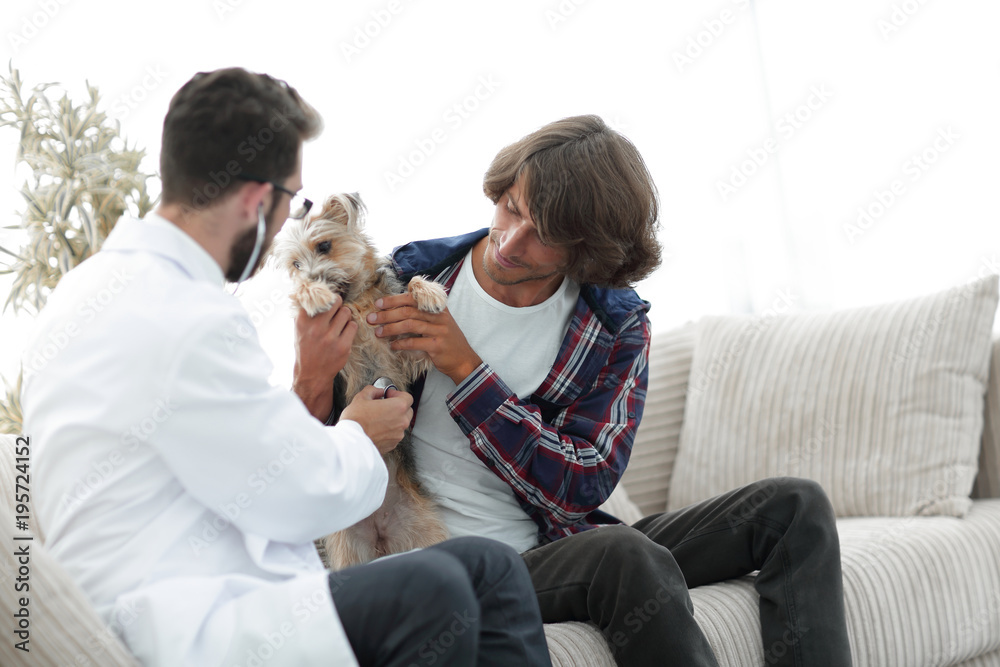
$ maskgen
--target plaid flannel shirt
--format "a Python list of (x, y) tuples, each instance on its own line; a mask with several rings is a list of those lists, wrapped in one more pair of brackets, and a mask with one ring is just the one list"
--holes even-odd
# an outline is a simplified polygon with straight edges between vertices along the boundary
[[(555, 363), (543, 382), (527, 401), (519, 399), (493, 368), (484, 362), (446, 398), (450, 413), (465, 434), (473, 452), (492, 472), (509, 484), (523, 509), (538, 525), (541, 544), (589, 529), (622, 522), (597, 508), (610, 496), (626, 467), (645, 402), (650, 331), (646, 313), (651, 306), (630, 289), (605, 289), (582, 285), (580, 297)], [(410, 243), (393, 250), (393, 268), (404, 282), (416, 275), (424, 275), (444, 285), (450, 291), (468, 250), (488, 232), (484, 229), (463, 236)], [(413, 389), (415, 411), (423, 384), (421, 379)]]

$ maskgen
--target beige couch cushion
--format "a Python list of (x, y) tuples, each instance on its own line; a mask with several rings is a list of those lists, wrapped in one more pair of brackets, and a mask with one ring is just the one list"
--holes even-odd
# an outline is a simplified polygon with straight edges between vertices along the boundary
[(1000, 649), (1000, 499), (977, 500), (965, 518), (943, 517), (857, 517), (838, 520), (848, 622), (857, 667), (891, 665), (952, 665)]
[(670, 488), (669, 507), (680, 507), (769, 476), (786, 475), (810, 478), (824, 486), (839, 516), (964, 515), (972, 504), (969, 496), (976, 473), (983, 426), (983, 398), (988, 377), (992, 325), (999, 295), (996, 275), (970, 284), (926, 297), (891, 304), (830, 313), (800, 313), (769, 318), (705, 317), (699, 322), (680, 446)]
[(614, 667), (615, 663), (607, 642), (600, 633), (596, 626), (591, 623), (571, 622), (545, 624), (544, 629), (553, 667)]
[[(964, 667), (1000, 665), (1000, 499), (977, 501), (964, 519), (949, 517), (844, 518), (837, 521), (841, 542), (847, 621), (855, 667), (881, 667), (900, 665), (960, 665)], [(766, 648), (761, 644), (757, 594), (753, 586), (753, 575), (690, 590), (695, 616), (720, 664), (726, 667), (759, 667), (769, 665), (789, 648), (781, 643)], [(603, 644), (601, 635), (587, 623), (546, 625), (554, 667), (613, 667), (614, 663)]]
[[(1000, 647), (1000, 500), (977, 501), (964, 520), (951, 517), (845, 518), (838, 520), (841, 545), (848, 627), (855, 667), (884, 667), (890, 665), (958, 665), (977, 656), (994, 654)], [(764, 665), (786, 647), (769, 647), (767, 657), (761, 644), (757, 596), (751, 575), (730, 581), (691, 590), (696, 617), (720, 663), (731, 667)]]

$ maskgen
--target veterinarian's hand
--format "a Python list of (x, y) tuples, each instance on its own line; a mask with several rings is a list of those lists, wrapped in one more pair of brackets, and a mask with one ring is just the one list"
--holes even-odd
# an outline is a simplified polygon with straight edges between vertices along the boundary
[(351, 346), (358, 329), (358, 324), (352, 320), (351, 310), (340, 307), (343, 301), (337, 295), (331, 309), (311, 317), (301, 308), (296, 319), (295, 351), (296, 357), (293, 374), (293, 388), (313, 416), (322, 421), (326, 420), (333, 408), (333, 379), (346, 363)]
[(376, 326), (376, 336), (381, 337), (418, 333), (419, 337), (404, 338), (391, 342), (392, 350), (418, 350), (426, 352), (437, 369), (458, 384), (476, 369), (483, 362), (469, 343), (447, 308), (441, 313), (430, 313), (419, 310), (413, 297), (409, 293), (384, 297), (376, 302), (379, 311), (369, 314), (367, 320), (369, 324)]
[(393, 389), (389, 390), (386, 398), (382, 398), (383, 390), (368, 385), (360, 391), (341, 414), (341, 420), (348, 419), (358, 422), (382, 454), (389, 452), (402, 440), (404, 432), (409, 426), (413, 416), (412, 404), (414, 398), (408, 393)]

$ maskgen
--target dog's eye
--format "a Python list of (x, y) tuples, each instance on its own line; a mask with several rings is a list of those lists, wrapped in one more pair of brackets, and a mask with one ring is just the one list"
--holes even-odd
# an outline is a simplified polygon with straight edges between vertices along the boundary
[(326, 255), (330, 251), (331, 247), (331, 241), (323, 241), (318, 244), (316, 249), (318, 253)]
[(301, 269), (301, 266), (299, 261), (293, 261), (293, 265), (295, 269)]

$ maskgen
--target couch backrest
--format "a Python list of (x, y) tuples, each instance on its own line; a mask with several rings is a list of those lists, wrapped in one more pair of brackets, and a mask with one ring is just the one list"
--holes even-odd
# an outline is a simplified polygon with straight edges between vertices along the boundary
[(1000, 338), (994, 340), (991, 356), (989, 376), (985, 405), (983, 439), (979, 462), (979, 470), (972, 494), (972, 498), (1000, 498)]
[[(666, 508), (670, 481), (680, 440), (688, 382), (695, 345), (696, 323), (690, 322), (676, 329), (653, 333), (650, 353), (648, 393), (642, 420), (637, 433), (629, 465), (622, 479), (630, 499), (636, 503), (645, 515), (662, 511)], [(988, 388), (984, 403), (984, 425), (978, 475), (972, 491), (972, 498), (1000, 497), (1000, 337), (993, 341)]]
[(653, 335), (650, 353), (648, 391), (642, 419), (636, 436), (629, 464), (621, 482), (626, 488), (629, 498), (638, 506), (644, 515), (665, 511), (670, 481), (678, 448), (683, 421), (688, 381), (694, 348), (695, 324), (690, 322), (682, 327)]

